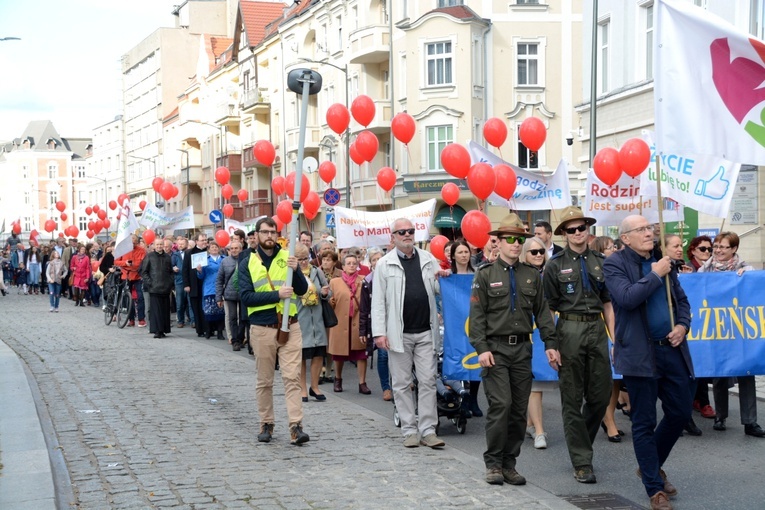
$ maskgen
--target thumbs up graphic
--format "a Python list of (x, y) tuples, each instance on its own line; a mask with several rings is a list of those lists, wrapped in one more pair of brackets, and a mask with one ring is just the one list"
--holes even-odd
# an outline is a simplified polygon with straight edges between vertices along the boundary
[(728, 192), (730, 181), (724, 178), (725, 167), (720, 166), (716, 174), (707, 181), (703, 180), (698, 181), (694, 193), (697, 195), (716, 200), (721, 200)]

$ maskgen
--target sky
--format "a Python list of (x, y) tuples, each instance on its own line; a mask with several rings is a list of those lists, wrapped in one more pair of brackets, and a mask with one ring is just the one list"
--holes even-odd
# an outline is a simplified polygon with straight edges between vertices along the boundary
[(21, 37), (20, 41), (0, 41), (0, 141), (20, 137), (29, 122), (35, 120), (51, 120), (61, 136), (66, 138), (91, 137), (93, 129), (109, 122), (121, 113), (121, 56), (160, 27), (174, 27), (173, 7), (184, 0), (38, 0), (32, 1), (0, 0), (0, 37)]

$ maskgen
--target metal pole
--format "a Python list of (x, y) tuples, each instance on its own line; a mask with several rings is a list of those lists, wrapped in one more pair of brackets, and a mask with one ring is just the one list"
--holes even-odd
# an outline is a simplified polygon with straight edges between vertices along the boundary
[(597, 86), (597, 35), (598, 25), (597, 21), (598, 17), (598, 0), (593, 0), (592, 27), (591, 67), (591, 87), (590, 91), (591, 97), (590, 124), (589, 166), (591, 169), (596, 153), (596, 108)]
[[(345, 160), (346, 168), (346, 208), (351, 208), (350, 192), (351, 194), (350, 181), (350, 123), (346, 131), (346, 138), (345, 142), (346, 154)], [(349, 107), (349, 86), (348, 67), (346, 64), (343, 69), (345, 77), (345, 105), (348, 110)]]

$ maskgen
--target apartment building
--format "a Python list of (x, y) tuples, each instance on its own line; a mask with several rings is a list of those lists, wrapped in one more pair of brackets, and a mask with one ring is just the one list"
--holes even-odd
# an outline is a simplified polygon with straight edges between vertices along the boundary
[(119, 195), (125, 191), (123, 151), (123, 117), (119, 114), (113, 120), (95, 128), (93, 134), (92, 151), (86, 159), (86, 176), (88, 183), (87, 204), (92, 205), (97, 204), (102, 208), (106, 208), (109, 201), (116, 200)]

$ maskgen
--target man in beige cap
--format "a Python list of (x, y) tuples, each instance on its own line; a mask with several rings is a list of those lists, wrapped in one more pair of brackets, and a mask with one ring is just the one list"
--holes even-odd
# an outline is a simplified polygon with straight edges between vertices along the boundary
[(486, 435), (487, 449), (484, 454), (487, 483), (501, 485), (506, 482), (515, 485), (523, 485), (527, 480), (514, 469), (524, 438), (528, 403), (532, 380), (531, 360), (532, 354), (531, 336), (534, 317), (547, 350), (548, 361), (557, 368), (559, 361), (555, 336), (555, 327), (543, 291), (542, 283), (537, 269), (519, 261), (522, 245), (531, 234), (526, 232), (518, 216), (513, 213), (503, 219), (498, 229), (489, 233), (499, 238), (499, 257), (494, 263), (488, 263), (477, 270), (474, 278), (470, 303), (469, 338), (477, 353), (489, 406), (486, 421)]
[(580, 209), (570, 206), (563, 210), (560, 223), (555, 231), (556, 235), (564, 234), (568, 245), (547, 262), (544, 273), (544, 289), (551, 311), (560, 313), (556, 329), (560, 356), (559, 373), (564, 431), (571, 460), (575, 470), (575, 479), (582, 483), (596, 483), (592, 465), (593, 451), (592, 446), (610, 399), (612, 382), (606, 325), (610, 331), (614, 331), (614, 314), (609, 293), (605, 286), (603, 268), (604, 256), (588, 249), (588, 228), (597, 221), (593, 218), (585, 217)]

